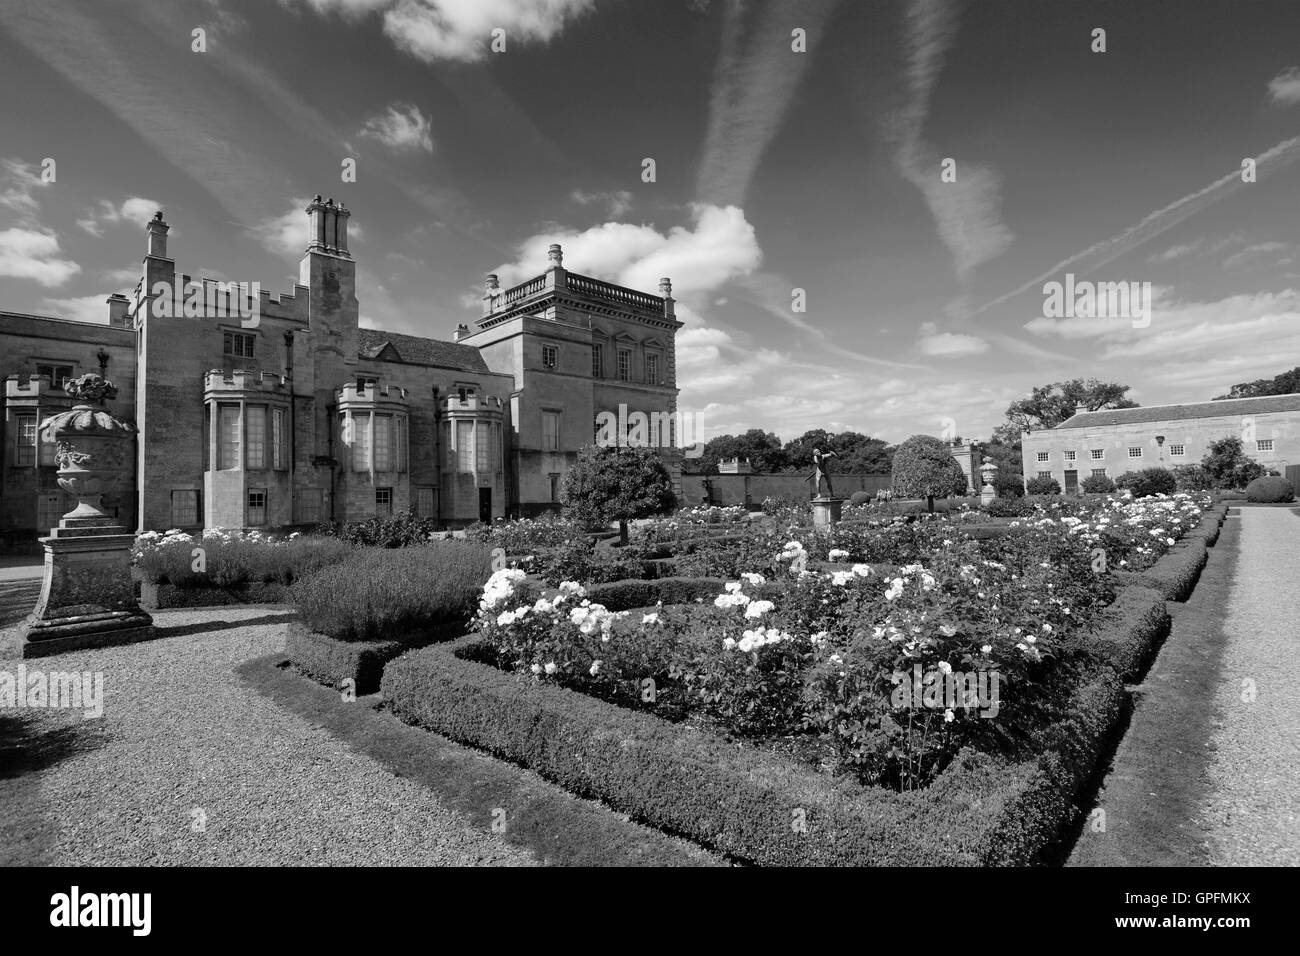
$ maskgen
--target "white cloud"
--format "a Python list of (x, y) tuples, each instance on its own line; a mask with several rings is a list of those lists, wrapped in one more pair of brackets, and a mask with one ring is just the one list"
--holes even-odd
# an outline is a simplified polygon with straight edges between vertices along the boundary
[(140, 280), (142, 276), (142, 269), (138, 266), (132, 266), (123, 268), (104, 270), (101, 275), (106, 281), (117, 284), (124, 283), (134, 283)]
[[(1278, 264), (1281, 258), (1279, 254), (1288, 250), (1289, 246), (1285, 243), (1270, 241), (1250, 245), (1225, 259), (1223, 264), (1225, 268), (1236, 268), (1253, 262), (1258, 264), (1265, 260), (1273, 264)], [(1282, 262), (1290, 262), (1287, 258)]]
[(547, 251), (550, 243), (561, 243), (566, 268), (643, 291), (656, 292), (660, 276), (672, 278), (675, 298), (714, 290), (730, 279), (753, 272), (762, 260), (754, 229), (738, 207), (692, 206), (691, 226), (674, 226), (665, 233), (652, 226), (607, 222), (580, 232), (562, 228), (538, 234), (520, 244), (517, 260), (494, 268), (505, 288), (545, 271), (548, 265)]
[(46, 298), (42, 306), (57, 317), (107, 325), (108, 309), (106, 302), (107, 295), (92, 295), (72, 298)]
[(35, 191), (47, 185), (35, 171), (37, 167), (30, 167), (19, 159), (0, 159), (0, 206), (11, 210), (22, 224), (34, 223), (38, 212), (38, 203), (34, 195)]
[(1271, 102), (1283, 105), (1292, 105), (1300, 103), (1300, 67), (1293, 67), (1284, 69), (1268, 83), (1268, 94)]
[(108, 200), (100, 200), (96, 209), (88, 210), (84, 217), (77, 219), (76, 224), (86, 232), (97, 237), (103, 236), (104, 224), (128, 223), (143, 229), (145, 225), (162, 206), (159, 202), (141, 197), (130, 197), (120, 204), (115, 204)]
[(431, 153), (434, 149), (430, 118), (423, 115), (415, 104), (393, 103), (384, 112), (368, 119), (359, 135), (379, 140), (391, 149), (398, 151), (421, 149)]
[(613, 192), (595, 192), (589, 193), (579, 189), (574, 189), (569, 196), (574, 202), (584, 206), (596, 204), (605, 206), (605, 214), (608, 218), (615, 219), (621, 218), (631, 207), (633, 197), (632, 193), (626, 190), (621, 190)]
[(53, 232), (26, 228), (14, 227), (0, 232), (0, 276), (32, 279), (46, 287), (58, 286), (80, 271), (80, 265), (73, 261), (61, 258), (61, 252), (57, 235)]
[(442, 60), (469, 62), (480, 60), (488, 54), (494, 28), (505, 30), (506, 52), (514, 44), (549, 41), (559, 34), (567, 23), (594, 8), (595, 0), (302, 0), (309, 6), (320, 13), (339, 12), (346, 16), (357, 17), (383, 10), (384, 32), (397, 48), (427, 62)]
[(918, 339), (918, 346), (923, 353), (930, 356), (945, 357), (958, 357), (979, 354), (989, 351), (990, 346), (985, 340), (973, 335), (944, 332), (924, 335)]

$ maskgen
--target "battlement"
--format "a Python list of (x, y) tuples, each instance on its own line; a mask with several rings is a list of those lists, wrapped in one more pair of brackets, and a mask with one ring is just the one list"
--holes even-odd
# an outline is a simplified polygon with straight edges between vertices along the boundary
[(359, 386), (355, 383), (348, 383), (336, 389), (336, 399), (339, 405), (373, 403), (379, 401), (391, 403), (406, 403), (408, 390), (400, 386), (394, 385), (375, 385)]
[(30, 400), (48, 396), (61, 399), (68, 399), (69, 397), (62, 387), (55, 387), (48, 377), (33, 374), (25, 378), (17, 374), (11, 374), (5, 381), (5, 394), (8, 399), (25, 399)]
[(205, 373), (205, 392), (245, 392), (249, 391), (284, 392), (287, 388), (287, 379), (282, 375), (270, 372), (243, 369), (228, 371), (217, 369)]
[(501, 399), (495, 396), (468, 396), (463, 400), (457, 395), (450, 395), (443, 399), (442, 404), (443, 409), (449, 413), (462, 413), (485, 412), (500, 413), (504, 407)]

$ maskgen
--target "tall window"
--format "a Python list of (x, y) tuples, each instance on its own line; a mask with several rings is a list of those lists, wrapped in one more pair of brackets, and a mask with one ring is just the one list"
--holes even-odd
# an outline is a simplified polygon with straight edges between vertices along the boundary
[(266, 406), (255, 405), (246, 407), (246, 436), (247, 458), (246, 467), (250, 469), (262, 469), (266, 467)]
[(353, 414), (351, 420), (353, 424), (352, 433), (353, 440), (352, 445), (353, 466), (355, 471), (362, 472), (369, 471), (371, 459), (371, 413)]
[(627, 350), (619, 350), (617, 355), (618, 371), (618, 379), (622, 381), (630, 381), (630, 370), (631, 352)]
[(473, 471), (474, 465), (473, 432), (474, 426), (473, 422), (459, 421), (456, 424), (456, 437), (457, 471), (467, 473)]
[(484, 476), (492, 473), (492, 443), (491, 438), (492, 432), (490, 423), (480, 422), (476, 425), (476, 471)]
[(272, 413), (272, 441), (273, 469), (282, 470), (287, 467), (287, 461), (285, 441), (285, 408), (273, 408)]
[(219, 470), (230, 470), (240, 468), (240, 406), (231, 404), (219, 404), (218, 446), (219, 458), (218, 466)]
[(434, 488), (426, 486), (415, 487), (415, 512), (418, 517), (436, 517), (434, 510)]
[(38, 428), (39, 460), (39, 464), (43, 466), (53, 466), (57, 464), (56, 458), (57, 452), (57, 442), (48, 433), (44, 434), (40, 434)]
[(648, 384), (658, 384), (659, 380), (659, 356), (655, 354), (651, 354), (646, 357), (646, 378)]
[(373, 430), (375, 471), (386, 472), (392, 470), (391, 440), (392, 416), (388, 415), (375, 416)]
[(559, 413), (542, 411), (542, 449), (546, 451), (559, 451), (560, 417)]
[(223, 355), (244, 358), (254, 358), (254, 349), (255, 335), (244, 333), (225, 331), (223, 335)]
[(199, 492), (195, 490), (174, 490), (170, 492), (171, 500), (171, 526), (178, 528), (190, 527), (199, 524)]
[(18, 437), (16, 464), (20, 466), (30, 466), (35, 464), (36, 458), (37, 428), (37, 420), (36, 416), (23, 415), (18, 417)]
[(598, 378), (602, 376), (603, 372), (603, 350), (601, 345), (597, 344), (592, 346), (592, 374), (593, 378)]
[(379, 516), (391, 516), (393, 510), (392, 505), (392, 487), (381, 487), (375, 489), (375, 513)]
[(247, 496), (246, 520), (249, 527), (264, 526), (267, 522), (267, 489), (249, 489)]
[(392, 418), (393, 432), (393, 438), (392, 442), (394, 458), (394, 470), (400, 472), (407, 471), (406, 454), (406, 442), (407, 418), (403, 416), (396, 416)]
[(49, 378), (54, 388), (62, 388), (65, 382), (72, 377), (72, 366), (52, 365), (37, 364), (37, 374)]
[(557, 347), (543, 344), (542, 349), (543, 366), (553, 369), (557, 366), (558, 360)]
[(548, 474), (549, 484), (550, 502), (559, 502), (559, 486), (560, 474), (556, 473), (552, 473)]

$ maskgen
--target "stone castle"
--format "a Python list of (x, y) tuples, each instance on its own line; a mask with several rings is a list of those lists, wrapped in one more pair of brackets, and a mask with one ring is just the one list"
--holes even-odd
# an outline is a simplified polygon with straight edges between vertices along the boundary
[[(408, 511), (453, 525), (540, 513), (557, 507), (561, 480), (582, 446), (592, 444), (596, 418), (624, 407), (674, 422), (677, 409), (674, 302), (668, 278), (653, 295), (566, 271), (559, 245), (551, 245), (546, 272), (508, 289), (488, 274), (481, 315), (472, 329), (462, 323), (450, 341), (359, 327), (354, 258), (348, 248), (348, 208), (318, 197), (307, 207), (310, 235), (293, 292), (277, 296), (179, 273), (168, 249), (168, 227), (160, 211), (149, 223), (141, 279), (131, 296), (109, 296), (107, 325), (0, 311), (0, 374), (4, 380), (4, 439), (0, 455), (0, 537), (21, 544), (47, 532), (73, 504), (56, 485), (55, 449), (40, 433), (39, 422), (72, 406), (62, 382), (89, 372), (101, 372), (120, 389), (107, 409), (139, 425), (133, 475), (105, 504), (125, 525), (142, 530), (305, 526), (328, 520), (353, 521)], [(679, 485), (680, 452), (667, 446), (660, 451)]]

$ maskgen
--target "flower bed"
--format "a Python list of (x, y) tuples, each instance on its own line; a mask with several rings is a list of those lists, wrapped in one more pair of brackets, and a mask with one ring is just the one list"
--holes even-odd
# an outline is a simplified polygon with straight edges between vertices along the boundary
[[(1140, 586), (1125, 587), (1115, 565), (1164, 574), (1222, 518), (1217, 511), (1200, 521), (1200, 504), (1183, 497), (1140, 503), (1119, 500), (1093, 510), (1088, 521), (1071, 514), (1010, 526), (1004, 539), (942, 541), (925, 563), (886, 568), (842, 564), (811, 571), (803, 544), (790, 540), (772, 560), (774, 577), (748, 572), (699, 606), (700, 588), (687, 594), (655, 594), (650, 582), (621, 582), (587, 592), (574, 581), (544, 592), (515, 569), (493, 575), (480, 601), (479, 638), (401, 657), (385, 669), (384, 694), (401, 717), (536, 768), (578, 792), (596, 795), (657, 825), (677, 830), (754, 862), (1019, 863), (1035, 861), (1058, 832), (1122, 711), (1124, 681), (1138, 678), (1169, 629), (1162, 593)], [(969, 844), (936, 846), (918, 833), (969, 833)], [(822, 826), (788, 832), (795, 809)], [(1128, 556), (1098, 569), (1098, 548)], [(999, 703), (993, 672), (1010, 695)], [(996, 689), (991, 701), (981, 690), (980, 676)]]
[(165, 533), (147, 532), (138, 536), (132, 550), (133, 563), (143, 582), (156, 585), (170, 585), (175, 589), (216, 589), (210, 600), (196, 596), (188, 606), (211, 603), (235, 603), (217, 600), (228, 589), (244, 585), (275, 584), (285, 586), (322, 568), (339, 563), (353, 554), (354, 548), (348, 543), (330, 538), (293, 534), (285, 538), (277, 538), (255, 531), (243, 532), (220, 529), (209, 529), (197, 536), (174, 529)]
[(464, 634), (484, 582), (489, 577), (492, 558), (489, 548), (469, 542), (431, 542), (398, 550), (361, 549), (343, 563), (323, 569), (294, 585), (289, 594), (302, 622), (292, 629), (285, 650), (295, 666), (312, 678), (332, 686), (351, 678), (359, 694), (375, 690), (384, 663), (406, 650)]

